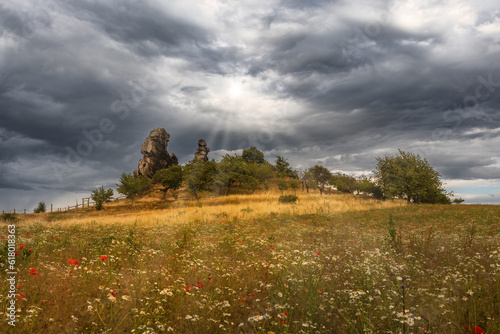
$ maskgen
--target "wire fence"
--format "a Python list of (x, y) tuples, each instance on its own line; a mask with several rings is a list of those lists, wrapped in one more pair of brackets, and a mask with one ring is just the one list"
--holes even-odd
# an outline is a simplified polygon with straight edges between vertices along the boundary
[[(95, 202), (90, 200), (90, 198), (82, 198), (80, 204), (77, 198), (74, 205), (72, 206), (69, 205), (65, 207), (60, 207), (56, 208), (50, 203), (50, 210), (47, 206), (44, 212), (69, 212), (67, 211), (89, 208), (95, 205)], [(2, 214), (8, 213), (19, 214), (36, 213), (36, 208), (31, 210), (27, 209), (23, 209), (19, 210), (17, 209), (13, 209), (9, 211), (2, 210)], [(120, 196), (118, 197), (113, 197), (110, 201), (115, 201), (120, 199), (127, 198), (124, 196)]]

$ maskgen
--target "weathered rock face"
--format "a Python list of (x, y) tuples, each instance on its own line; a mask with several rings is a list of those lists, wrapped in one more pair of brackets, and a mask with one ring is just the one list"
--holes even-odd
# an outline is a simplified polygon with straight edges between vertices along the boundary
[(195, 153), (195, 159), (201, 159), (205, 161), (208, 161), (208, 153), (210, 152), (210, 148), (207, 147), (207, 144), (205, 140), (201, 139), (200, 139), (198, 143), (198, 147)]
[(139, 162), (138, 169), (134, 171), (134, 175), (144, 175), (151, 178), (158, 171), (173, 165), (178, 165), (178, 160), (174, 153), (169, 155), (167, 148), (170, 137), (164, 128), (158, 128), (153, 130), (143, 143), (141, 148), (141, 152), (144, 156)]

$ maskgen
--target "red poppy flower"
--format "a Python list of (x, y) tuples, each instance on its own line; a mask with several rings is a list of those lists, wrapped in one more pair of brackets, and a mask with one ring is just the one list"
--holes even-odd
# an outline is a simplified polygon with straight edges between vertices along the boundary
[(108, 257), (104, 255), (102, 255), (101, 257), (100, 255), (100, 260), (103, 261), (109, 260), (108, 259)]
[(26, 298), (24, 294), (18, 294), (16, 298), (19, 299), (25, 299)]
[(484, 332), (481, 327), (475, 326), (469, 326), (468, 329), (466, 329), (467, 332), (471, 334), (484, 334)]
[(16, 251), (14, 251), (15, 255), (18, 256), (20, 254)]
[(20, 244), (20, 245), (19, 249), (22, 250), (23, 249), (25, 245), (24, 244)]
[(185, 292), (189, 292), (189, 291), (191, 287), (188, 285), (187, 284), (185, 291)]
[(39, 274), (38, 273), (35, 269), (36, 268), (31, 268), (29, 274), (34, 276)]
[(79, 265), (79, 261), (76, 259), (70, 259), (70, 257), (67, 261), (67, 262), (76, 266)]

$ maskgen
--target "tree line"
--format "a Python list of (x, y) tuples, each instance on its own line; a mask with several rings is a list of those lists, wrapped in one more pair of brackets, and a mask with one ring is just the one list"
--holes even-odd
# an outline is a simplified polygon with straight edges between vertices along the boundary
[[(333, 173), (326, 167), (318, 165), (299, 171), (293, 169), (285, 157), (278, 156), (274, 164), (269, 163), (262, 152), (254, 147), (243, 150), (242, 154), (224, 155), (221, 161), (194, 159), (183, 166), (173, 165), (159, 171), (151, 178), (144, 176), (135, 176), (131, 173), (122, 173), (116, 190), (130, 199), (133, 203), (136, 198), (150, 191), (154, 186), (162, 188), (165, 198), (170, 191), (176, 198), (176, 191), (183, 186), (196, 200), (202, 192), (209, 191), (222, 195), (239, 192), (250, 193), (260, 189), (268, 190), (274, 183), (282, 193), (288, 189), (293, 189), (294, 195), (299, 187), (308, 193), (311, 189), (318, 189), (321, 195), (332, 187), (341, 193), (364, 194), (379, 199), (404, 199), (411, 203), (431, 203), (448, 204), (452, 203), (442, 184), (441, 175), (430, 166), (426, 159), (412, 153), (399, 150), (399, 155), (376, 158), (377, 164), (371, 176), (357, 177), (339, 172)], [(113, 190), (101, 188), (92, 191), (92, 197), (99, 211), (103, 204), (113, 196)], [(461, 203), (462, 199), (455, 199), (454, 203)]]

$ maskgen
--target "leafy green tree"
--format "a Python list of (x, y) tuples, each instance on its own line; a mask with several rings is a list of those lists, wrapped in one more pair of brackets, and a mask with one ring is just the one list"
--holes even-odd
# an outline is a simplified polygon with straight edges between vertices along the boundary
[(383, 192), (380, 186), (379, 186), (373, 181), (368, 177), (364, 176), (363, 176), (357, 180), (357, 188), (358, 192), (359, 192), (371, 195), (375, 198), (380, 199), (384, 198), (383, 197)]
[(266, 161), (262, 164), (258, 163), (247, 163), (246, 166), (248, 173), (251, 177), (257, 181), (257, 187), (263, 185), (265, 188), (267, 183), (268, 185), (268, 180), (272, 179), (275, 175), (273, 166)]
[(118, 192), (124, 195), (132, 201), (131, 205), (133, 205), (134, 199), (138, 196), (143, 194), (150, 190), (152, 186), (152, 180), (147, 177), (142, 175), (138, 176), (134, 176), (132, 173), (128, 174), (126, 173), (122, 173), (117, 189)]
[(217, 165), (214, 160), (206, 161), (199, 159), (194, 159), (184, 166), (183, 171), (184, 178), (188, 191), (195, 196), (197, 200), (199, 192), (210, 190), (214, 182), (216, 173)]
[(304, 187), (306, 188), (306, 192), (309, 193), (309, 189), (311, 188), (313, 189), (317, 187), (317, 183), (314, 178), (312, 174), (309, 170), (305, 170), (307, 171), (302, 172), (300, 176), (300, 180), (303, 186), (304, 189)]
[(281, 190), (283, 196), (283, 191), (287, 190), (289, 186), (288, 187), (288, 183), (285, 179), (281, 178), (280, 180), (279, 178), (277, 185), (278, 185), (278, 189)]
[(262, 164), (265, 162), (264, 153), (259, 150), (255, 147), (253, 146), (248, 149), (243, 150), (242, 157), (246, 162), (251, 163), (255, 163)]
[(330, 180), (332, 175), (330, 171), (326, 168), (322, 166), (318, 165), (314, 165), (316, 166), (310, 168), (307, 170), (311, 175), (312, 180), (314, 181), (322, 196), (325, 187)]
[(106, 190), (101, 186), (100, 188), (92, 190), (91, 197), (90, 195), (91, 199), (97, 204), (95, 206), (96, 210), (101, 210), (104, 203), (108, 201), (112, 198), (113, 194), (113, 190), (110, 188)]
[(408, 202), (419, 203), (452, 203), (446, 195), (445, 191), (442, 187), (441, 176), (427, 161), (419, 156), (412, 153), (399, 150), (399, 155), (395, 156), (386, 156), (382, 158), (378, 157), (376, 169), (374, 172), (378, 183), (382, 188), (385, 198), (392, 198), (397, 197), (406, 199)]
[(345, 174), (340, 172), (335, 173), (337, 174), (332, 175), (332, 176), (329, 181), (329, 184), (334, 185), (335, 185), (338, 191), (345, 193), (353, 193), (357, 190), (358, 182), (356, 178), (354, 176)]
[(169, 190), (175, 191), (181, 187), (183, 179), (183, 174), (182, 167), (178, 165), (172, 165), (164, 169), (158, 171), (154, 176), (153, 180), (163, 186), (164, 198), (165, 198), (168, 191)]
[(225, 155), (217, 165), (217, 175), (215, 180), (215, 184), (224, 190), (227, 196), (232, 188), (237, 188), (249, 191), (254, 191), (262, 185), (265, 186), (268, 179), (272, 178), (274, 174), (272, 166), (267, 162), (262, 163), (254, 162), (249, 162), (237, 155)]
[(296, 195), (296, 191), (300, 185), (300, 181), (297, 179), (291, 179), (289, 183), (291, 189), (292, 188), (294, 192), (294, 195)]
[(233, 156), (229, 155), (224, 155), (221, 161), (217, 165), (217, 173), (215, 181), (216, 185), (224, 189), (225, 189), (226, 195), (229, 195), (231, 189), (236, 186), (244, 188), (247, 184), (256, 183), (257, 181), (251, 178), (247, 169), (246, 160), (240, 156), (236, 155)]
[(37, 207), (34, 209), (34, 213), (41, 213), (46, 212), (46, 206), (45, 202), (39, 202)]
[(290, 166), (289, 162), (285, 158), (281, 156), (277, 156), (276, 162), (276, 171), (279, 177), (283, 177), (298, 178), (297, 172), (294, 171)]

